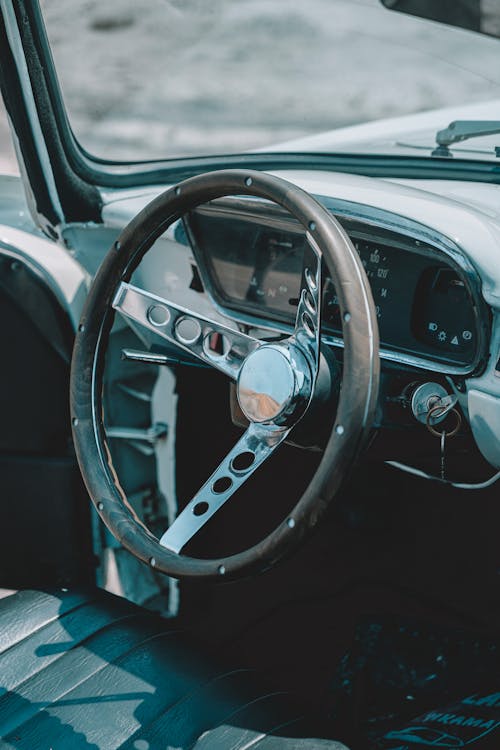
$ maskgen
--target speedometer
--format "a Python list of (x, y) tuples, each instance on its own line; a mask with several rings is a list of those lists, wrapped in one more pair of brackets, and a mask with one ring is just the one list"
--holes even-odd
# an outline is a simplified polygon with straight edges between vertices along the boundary
[[(389, 245), (353, 237), (353, 243), (360, 257), (369, 280), (376, 308), (381, 337), (397, 346), (408, 346), (408, 339), (414, 292), (419, 279), (429, 263), (428, 259), (420, 255), (407, 253)], [(337, 331), (341, 330), (337, 298), (332, 282), (328, 281), (326, 289), (324, 321)]]

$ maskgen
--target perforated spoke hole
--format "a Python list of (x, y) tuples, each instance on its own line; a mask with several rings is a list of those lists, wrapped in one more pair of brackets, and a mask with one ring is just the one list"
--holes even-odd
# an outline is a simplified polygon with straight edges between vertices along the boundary
[(307, 312), (304, 312), (301, 319), (302, 325), (307, 334), (312, 338), (316, 337), (315, 336), (315, 332), (313, 320)]
[(308, 286), (311, 291), (314, 292), (318, 289), (317, 288), (316, 280), (313, 273), (312, 273), (311, 269), (307, 268), (306, 268), (304, 272), (305, 279)]
[(231, 467), (234, 471), (238, 472), (242, 472), (247, 470), (251, 467), (255, 460), (255, 454), (250, 451), (246, 451), (241, 453), (234, 457), (231, 463)]
[(311, 314), (312, 315), (314, 315), (316, 311), (316, 306), (315, 301), (312, 295), (307, 291), (306, 291), (304, 295), (304, 302), (307, 309)]
[(151, 305), (147, 311), (147, 318), (149, 322), (153, 325), (158, 327), (166, 325), (170, 319), (170, 314), (169, 309), (162, 305)]
[(219, 332), (212, 332), (206, 336), (204, 346), (206, 353), (213, 358), (217, 358), (225, 356), (230, 351), (231, 343), (228, 337)]
[(212, 491), (216, 494), (221, 494), (229, 490), (232, 485), (232, 480), (228, 477), (221, 477), (215, 481), (212, 486)]
[(199, 516), (203, 515), (207, 512), (209, 508), (209, 504), (205, 501), (201, 501), (196, 504), (193, 508), (193, 513), (195, 516)]
[(198, 320), (187, 317), (181, 317), (177, 322), (175, 328), (175, 334), (177, 339), (182, 343), (188, 345), (196, 343), (201, 334), (201, 326)]

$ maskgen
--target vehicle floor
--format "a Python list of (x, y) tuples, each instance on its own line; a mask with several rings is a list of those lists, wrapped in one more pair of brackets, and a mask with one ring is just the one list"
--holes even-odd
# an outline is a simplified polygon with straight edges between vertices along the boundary
[[(280, 686), (297, 691), (306, 705), (328, 720), (330, 735), (355, 748), (374, 748), (376, 739), (410, 719), (475, 694), (483, 695), (500, 691), (500, 622), (498, 524), (498, 486), (480, 492), (462, 491), (406, 475), (382, 463), (363, 461), (358, 465), (336, 501), (326, 521), (298, 552), (264, 575), (224, 583), (184, 582), (181, 586), (181, 619), (186, 627), (207, 643), (220, 645), (229, 658), (261, 669)], [(233, 552), (257, 539), (285, 514), (307, 484), (319, 456), (285, 445), (248, 483), (237, 502), (221, 510), (188, 552), (202, 556)], [(179, 380), (178, 448), (179, 454), (177, 481), (179, 497), (186, 503), (240, 434), (228, 417), (226, 385), (215, 378), (209, 383), (205, 372)]]

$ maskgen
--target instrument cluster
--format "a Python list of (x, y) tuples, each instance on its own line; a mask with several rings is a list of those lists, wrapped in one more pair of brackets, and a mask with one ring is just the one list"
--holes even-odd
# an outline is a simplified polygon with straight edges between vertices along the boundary
[[(365, 269), (372, 289), (379, 325), (381, 348), (470, 369), (477, 363), (482, 335), (481, 319), (478, 313), (479, 297), (469, 276), (454, 258), (431, 244), (393, 230), (337, 215), (349, 235)], [(223, 308), (272, 321), (293, 322), (298, 301), (306, 236), (297, 223), (261, 206), (249, 213), (223, 208), (215, 203), (198, 208), (186, 219), (186, 226), (200, 269), (212, 295)], [(341, 338), (340, 314), (334, 283), (326, 271), (324, 277), (322, 331), (334, 338)]]

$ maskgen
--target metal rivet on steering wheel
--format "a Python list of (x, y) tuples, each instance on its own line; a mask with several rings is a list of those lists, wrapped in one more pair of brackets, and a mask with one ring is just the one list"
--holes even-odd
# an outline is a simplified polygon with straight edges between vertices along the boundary
[[(358, 455), (371, 426), (378, 392), (378, 330), (370, 288), (357, 253), (340, 225), (313, 197), (282, 179), (257, 172), (229, 170), (194, 177), (160, 195), (130, 222), (106, 257), (92, 284), (77, 334), (71, 372), (71, 402), (73, 433), (79, 463), (89, 494), (108, 528), (134, 555), (171, 576), (223, 576), (267, 568), (299, 543), (317, 524)], [(105, 351), (115, 311), (141, 326), (152, 340), (165, 340), (224, 373), (235, 382), (239, 406), (249, 422), (246, 432), (159, 540), (146, 529), (128, 503), (114, 471), (102, 421), (102, 380)], [(294, 330), (288, 338), (270, 345), (128, 283), (146, 252), (171, 223), (196, 206), (219, 197), (246, 194), (262, 197), (285, 207), (303, 226), (306, 238), (301, 287)], [(267, 537), (246, 551), (213, 561), (181, 555), (183, 548), (290, 434), (314, 401), (319, 369), (322, 295), (322, 257), (330, 273), (339, 299), (345, 341), (342, 386), (334, 427), (315, 475), (291, 514)], [(210, 345), (212, 335), (220, 334), (225, 344), (215, 352)]]

